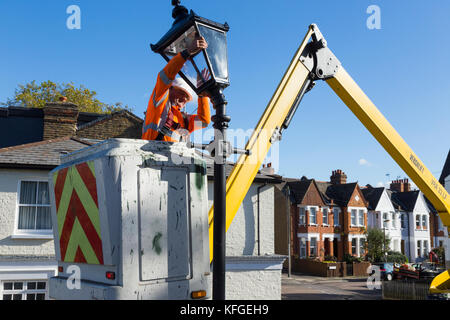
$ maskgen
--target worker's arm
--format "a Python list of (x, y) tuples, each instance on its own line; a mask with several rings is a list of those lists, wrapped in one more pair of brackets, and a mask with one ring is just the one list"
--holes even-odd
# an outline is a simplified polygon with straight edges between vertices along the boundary
[(207, 97), (203, 97), (199, 96), (198, 101), (198, 114), (190, 115), (189, 116), (189, 125), (188, 130), (190, 133), (194, 131), (199, 129), (206, 128), (209, 124), (211, 121), (210, 111), (209, 98)]
[(158, 102), (164, 99), (166, 94), (168, 94), (168, 90), (170, 87), (177, 74), (181, 69), (189, 56), (189, 54), (187, 51), (183, 51), (174, 56), (167, 64), (164, 69), (160, 71), (157, 77), (157, 81), (151, 97), (154, 107), (159, 107)]

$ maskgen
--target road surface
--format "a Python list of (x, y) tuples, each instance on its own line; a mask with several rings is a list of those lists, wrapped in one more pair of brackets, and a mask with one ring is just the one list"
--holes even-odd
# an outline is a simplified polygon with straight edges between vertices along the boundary
[(290, 279), (285, 272), (282, 275), (282, 300), (382, 300), (381, 289), (370, 290), (367, 286), (367, 278), (359, 277), (333, 278), (318, 277), (314, 276), (295, 274), (291, 274)]

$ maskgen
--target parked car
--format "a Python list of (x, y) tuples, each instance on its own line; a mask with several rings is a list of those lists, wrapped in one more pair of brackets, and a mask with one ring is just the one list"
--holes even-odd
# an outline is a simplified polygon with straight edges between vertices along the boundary
[(394, 265), (393, 263), (385, 262), (382, 262), (378, 263), (374, 263), (373, 265), (380, 267), (381, 279), (389, 281), (391, 281), (393, 278)]

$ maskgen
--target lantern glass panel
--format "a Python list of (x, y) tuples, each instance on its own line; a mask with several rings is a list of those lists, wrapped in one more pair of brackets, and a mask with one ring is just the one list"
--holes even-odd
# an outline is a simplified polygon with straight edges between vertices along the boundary
[[(196, 88), (200, 87), (203, 83), (210, 79), (210, 72), (206, 72), (208, 68), (206, 61), (202, 52), (201, 51), (194, 56), (193, 56), (188, 59), (181, 70), (182, 73), (186, 76), (190, 83), (190, 85)], [(164, 54), (170, 59), (174, 56), (186, 49), (191, 42), (195, 41), (196, 35), (198, 33), (194, 26), (192, 26), (167, 47), (164, 51)]]
[(228, 81), (227, 51), (226, 34), (225, 32), (199, 23), (198, 26), (200, 33), (205, 39), (208, 44), (208, 48), (206, 50), (214, 75), (215, 79), (219, 79), (224, 81)]

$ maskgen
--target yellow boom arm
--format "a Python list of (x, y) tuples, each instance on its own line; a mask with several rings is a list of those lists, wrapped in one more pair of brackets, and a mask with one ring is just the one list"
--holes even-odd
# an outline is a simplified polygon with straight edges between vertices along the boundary
[[(443, 223), (450, 230), (450, 197), (443, 187), (385, 118), (344, 69), (338, 60), (328, 48), (325, 40), (316, 25), (312, 24), (307, 33), (264, 112), (247, 144), (246, 149), (251, 151), (250, 155), (242, 154), (233, 169), (227, 180), (226, 189), (226, 230), (230, 226), (262, 163), (275, 139), (286, 129), (302, 98), (316, 80), (324, 80), (334, 91), (419, 188), (431, 202), (438, 212)], [(441, 292), (450, 286), (450, 276), (439, 275), (432, 284), (431, 292)], [(213, 207), (209, 212), (210, 258), (211, 262), (213, 255)]]

